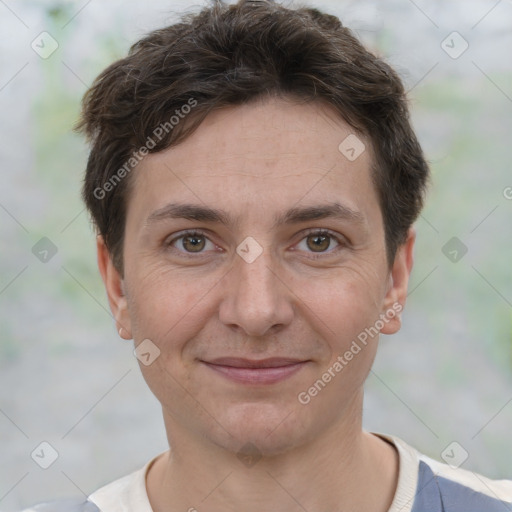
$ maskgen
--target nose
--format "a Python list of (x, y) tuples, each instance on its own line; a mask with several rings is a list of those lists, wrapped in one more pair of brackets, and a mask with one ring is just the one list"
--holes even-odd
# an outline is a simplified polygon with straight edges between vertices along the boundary
[(272, 332), (272, 334), (290, 324), (294, 315), (293, 300), (294, 295), (287, 285), (283, 269), (275, 262), (269, 250), (265, 249), (254, 261), (249, 262), (236, 255), (234, 266), (223, 279), (225, 289), (219, 312), (220, 319), (225, 325), (242, 330), (247, 336), (261, 337)]

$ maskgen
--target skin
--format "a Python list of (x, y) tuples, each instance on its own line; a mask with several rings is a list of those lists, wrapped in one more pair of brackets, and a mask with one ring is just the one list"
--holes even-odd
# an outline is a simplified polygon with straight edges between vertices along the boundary
[[(404, 305), (412, 266), (415, 233), (412, 228), (390, 267), (386, 260), (383, 220), (370, 172), (373, 157), (370, 142), (359, 134), (367, 149), (353, 162), (338, 151), (339, 143), (355, 132), (328, 105), (273, 98), (222, 109), (209, 115), (196, 131), (181, 144), (145, 157), (134, 174), (126, 221), (123, 279), (115, 269), (102, 239), (98, 237), (98, 263), (118, 329), (127, 340), (133, 337), (136, 346), (147, 338), (159, 348), (161, 354), (148, 366), (140, 364), (145, 380), (161, 404), (170, 448), (152, 464), (145, 483), (153, 510), (262, 511), (328, 511), (343, 510), (388, 511), (397, 485), (398, 459), (395, 447), (362, 429), (363, 386), (376, 354), (379, 335), (374, 337), (306, 406), (296, 396), (311, 387), (361, 333), (397, 303)], [(227, 356), (248, 358), (291, 357), (309, 361), (299, 371), (282, 381), (267, 385), (249, 385), (232, 382), (200, 361)], [(223, 209), (237, 221), (234, 225), (172, 218), (149, 223), (148, 216), (169, 203), (180, 202)], [(336, 201), (360, 213), (362, 220), (328, 218), (274, 226), (274, 216), (292, 207), (323, 205)], [(250, 235), (264, 251), (250, 264), (236, 253), (237, 246)], [(199, 253), (179, 235), (188, 229), (203, 229)], [(237, 455), (250, 442), (260, 460), (248, 467)], [(386, 322), (380, 333), (393, 334), (400, 329), (400, 314)], [(335, 237), (320, 243), (311, 229), (330, 229)]]

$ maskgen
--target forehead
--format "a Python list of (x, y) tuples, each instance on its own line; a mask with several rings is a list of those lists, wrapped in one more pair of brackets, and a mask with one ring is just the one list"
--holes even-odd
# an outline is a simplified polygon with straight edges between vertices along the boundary
[(251, 205), (258, 211), (286, 203), (291, 206), (298, 203), (340, 202), (356, 211), (364, 206), (358, 203), (366, 201), (377, 203), (377, 198), (370, 176), (372, 153), (369, 141), (344, 122), (332, 108), (321, 103), (299, 103), (290, 99), (272, 98), (243, 105), (224, 108), (209, 115), (193, 133), (181, 143), (158, 153), (148, 155), (138, 166), (133, 176), (132, 196), (129, 201), (129, 211), (135, 208), (147, 216), (179, 198), (185, 202), (235, 209), (243, 207), (244, 213), (249, 214)]

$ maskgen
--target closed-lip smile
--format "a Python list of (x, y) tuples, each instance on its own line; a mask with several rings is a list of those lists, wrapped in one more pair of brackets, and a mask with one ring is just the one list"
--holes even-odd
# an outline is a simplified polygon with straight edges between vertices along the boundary
[(229, 379), (240, 383), (261, 385), (262, 384), (272, 384), (283, 380), (300, 370), (308, 361), (299, 359), (276, 357), (257, 360), (233, 357), (222, 357), (206, 361), (200, 361), (208, 367)]

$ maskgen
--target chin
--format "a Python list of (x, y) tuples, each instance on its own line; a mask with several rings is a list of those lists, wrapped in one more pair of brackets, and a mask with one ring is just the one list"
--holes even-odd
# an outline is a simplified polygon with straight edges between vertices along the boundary
[(281, 405), (265, 403), (251, 403), (240, 405), (233, 405), (225, 411), (219, 421), (231, 435), (222, 432), (221, 439), (211, 439), (216, 444), (228, 450), (241, 455), (245, 448), (251, 452), (266, 456), (272, 456), (282, 454), (307, 441), (309, 430), (308, 421), (298, 417), (298, 412), (291, 407), (285, 408)]

